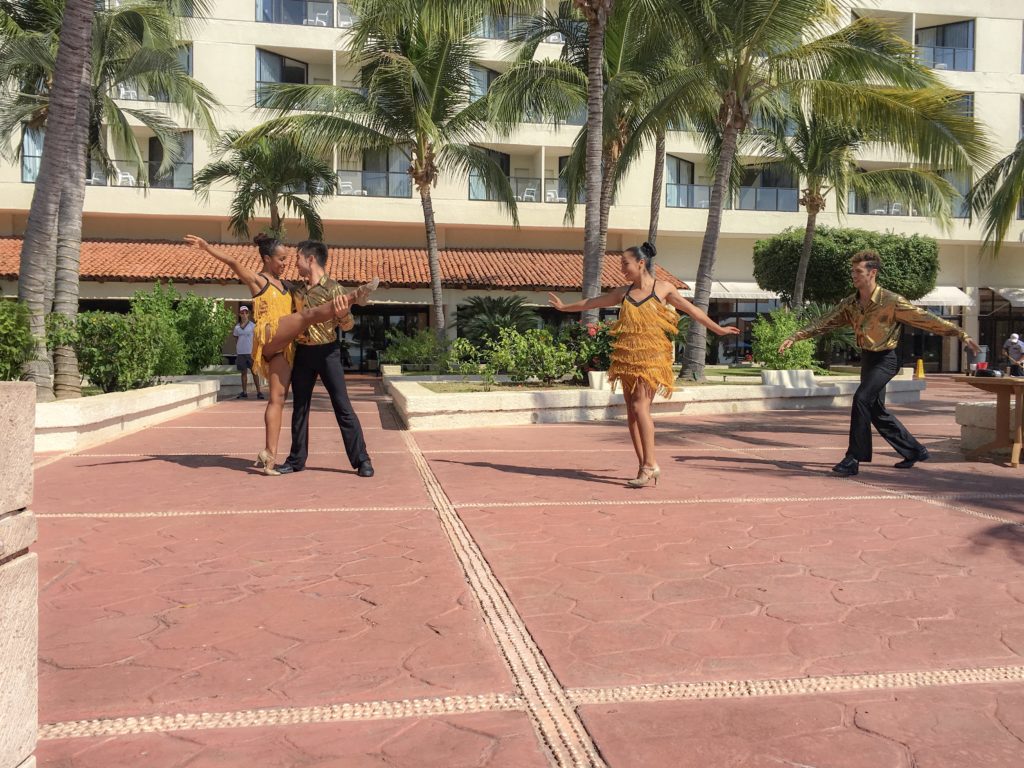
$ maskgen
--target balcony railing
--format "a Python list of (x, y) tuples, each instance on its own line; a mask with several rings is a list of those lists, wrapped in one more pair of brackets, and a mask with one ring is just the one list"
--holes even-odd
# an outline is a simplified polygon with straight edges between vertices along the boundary
[(850, 193), (848, 201), (848, 213), (852, 215), (899, 216), (917, 217), (924, 214), (918, 210), (905, 201), (901, 201), (872, 197), (866, 198)]
[(149, 179), (149, 184), (151, 188), (188, 190), (193, 188), (193, 164), (182, 162), (174, 163), (171, 169), (163, 175), (160, 174), (160, 161), (149, 161), (148, 165)]
[(975, 51), (971, 48), (963, 48), (928, 46), (917, 46), (918, 57), (922, 64), (930, 68), (940, 70), (967, 71), (974, 71), (974, 59)]
[(666, 187), (666, 207), (700, 209), (706, 209), (710, 207), (711, 187), (707, 185), (698, 185), (676, 184), (668, 183)]
[(741, 187), (738, 196), (738, 209), (743, 210), (794, 212), (799, 210), (799, 195), (798, 190), (789, 188), (763, 187)]
[(412, 197), (412, 181), (409, 175), (403, 172), (383, 172), (348, 170), (337, 170), (338, 184), (337, 194), (343, 196), (360, 196), (377, 197), (408, 198)]
[[(540, 178), (534, 177), (509, 177), (509, 182), (514, 194), (515, 199), (520, 202), (541, 202), (541, 189)], [(468, 199), (475, 201), (496, 201), (500, 199), (497, 193), (487, 188), (482, 177), (472, 173), (469, 178), (469, 192)]]
[(335, 26), (334, 11), (334, 4), (328, 1), (292, 0), (257, 0), (256, 13), (257, 21), (269, 23), (312, 26), (331, 27)]
[[(188, 190), (193, 189), (193, 163), (174, 163), (171, 169), (162, 174), (160, 173), (161, 161), (146, 161), (146, 171), (148, 178), (148, 186), (152, 188)], [(146, 186), (147, 179), (139, 175), (134, 164), (126, 161), (113, 161), (115, 172), (109, 179), (103, 169), (92, 163), (85, 183), (90, 186), (106, 186), (139, 187)]]
[[(544, 202), (555, 204), (566, 204), (568, 200), (568, 192), (566, 183), (562, 180), (556, 177), (546, 177), (544, 183)], [(577, 204), (585, 204), (585, 193), (581, 190), (577, 200)]]

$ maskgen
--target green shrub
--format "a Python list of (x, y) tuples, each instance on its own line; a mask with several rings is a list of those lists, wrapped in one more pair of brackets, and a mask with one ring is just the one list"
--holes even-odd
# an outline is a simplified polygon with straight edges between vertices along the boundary
[(130, 300), (133, 313), (150, 317), (156, 321), (158, 329), (156, 336), (152, 341), (157, 348), (157, 362), (154, 373), (159, 377), (173, 376), (185, 374), (188, 370), (185, 344), (178, 329), (178, 316), (174, 306), (180, 297), (170, 284), (157, 283), (151, 291), (137, 291)]
[(557, 337), (558, 341), (577, 355), (577, 378), (582, 379), (588, 371), (607, 371), (610, 365), (612, 346), (612, 337), (609, 331), (611, 324), (607, 322), (587, 323), (572, 322), (562, 326)]
[(499, 331), (498, 339), (489, 343), (487, 352), (492, 368), (498, 372), (506, 372), (512, 381), (521, 382), (536, 378), (546, 384), (576, 373), (579, 355), (564, 344), (554, 340), (547, 330), (531, 329), (522, 334), (512, 329), (504, 328)]
[(438, 338), (437, 333), (430, 329), (423, 329), (409, 336), (397, 330), (391, 330), (386, 333), (387, 346), (380, 356), (381, 361), (388, 364), (397, 364), (413, 366), (443, 367), (446, 344)]
[(152, 341), (159, 328), (159, 322), (154, 318), (140, 314), (119, 314), (104, 312), (87, 312), (79, 315), (77, 326), (78, 332), (75, 346), (81, 373), (104, 392), (124, 391), (149, 385), (153, 381), (158, 360), (158, 347)]
[(448, 347), (444, 362), (443, 370), (449, 373), (461, 376), (465, 378), (471, 376), (480, 376), (485, 388), (489, 389), (495, 383), (495, 370), (489, 360), (466, 338), (456, 338)]
[[(807, 274), (805, 296), (810, 301), (834, 304), (855, 292), (849, 274), (849, 258), (858, 251), (870, 248), (878, 251), (883, 259), (883, 269), (878, 278), (879, 285), (913, 300), (921, 298), (935, 287), (939, 266), (937, 241), (928, 237), (871, 232), (866, 230), (819, 227), (816, 232)], [(757, 241), (754, 248), (754, 277), (761, 288), (779, 293), (787, 301), (791, 298), (804, 237), (804, 229), (790, 228), (771, 238)]]
[(219, 363), (222, 359), (222, 350), (225, 338), (232, 331), (237, 319), (221, 300), (202, 297), (190, 292), (181, 297), (175, 308), (175, 323), (184, 346), (186, 374), (193, 375), (200, 373), (204, 367)]
[(497, 340), (501, 328), (510, 328), (522, 333), (537, 327), (538, 317), (535, 311), (525, 306), (525, 301), (522, 297), (514, 296), (499, 297), (489, 296), (473, 296), (457, 308), (457, 320), (460, 336), (466, 337), (475, 345), (479, 347), (490, 341)]
[(33, 358), (35, 342), (30, 330), (29, 311), (26, 305), (19, 301), (0, 299), (0, 380), (16, 380), (20, 375), (23, 364)]
[(782, 342), (804, 326), (799, 316), (784, 308), (773, 311), (768, 315), (761, 316), (755, 321), (752, 329), (753, 341), (752, 348), (755, 361), (762, 363), (765, 368), (773, 370), (806, 369), (816, 369), (814, 358), (815, 344), (813, 340), (805, 340), (796, 343), (784, 353), (779, 353), (778, 349)]

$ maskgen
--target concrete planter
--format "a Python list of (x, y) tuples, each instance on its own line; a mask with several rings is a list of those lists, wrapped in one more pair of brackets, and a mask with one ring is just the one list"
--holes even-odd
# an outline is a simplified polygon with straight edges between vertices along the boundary
[(589, 385), (591, 389), (600, 390), (605, 390), (610, 389), (607, 377), (607, 371), (589, 371), (588, 373)]
[(71, 451), (99, 443), (216, 403), (222, 377), (217, 376), (179, 377), (177, 382), (125, 392), (103, 394), (79, 399), (35, 404), (35, 448), (36, 452)]
[(29, 509), (33, 488), (32, 467), (35, 397), (35, 385), (21, 382), (0, 382), (0, 433), (4, 436), (0, 444), (0, 508), (0, 714), (0, 768), (28, 768), (36, 763), (32, 755), (36, 745), (38, 722), (37, 658), (38, 654), (38, 557), (28, 549), (37, 538), (36, 520)]
[(383, 364), (379, 367), (383, 376), (398, 376), (402, 374), (402, 366), (397, 364)]
[[(996, 402), (981, 402), (979, 403), (959, 403), (956, 407), (956, 422), (960, 425), (961, 433), (961, 443), (960, 447), (963, 452), (971, 452), (996, 440)], [(1011, 401), (1010, 410), (1011, 419), (1015, 418), (1015, 405)], [(1010, 447), (993, 452), (999, 454), (1009, 453)]]

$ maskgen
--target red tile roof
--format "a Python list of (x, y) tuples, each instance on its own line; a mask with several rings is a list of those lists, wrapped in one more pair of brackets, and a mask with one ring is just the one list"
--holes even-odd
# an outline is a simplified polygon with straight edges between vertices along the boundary
[[(439, 253), (444, 286), (449, 288), (480, 289), (580, 291), (582, 282), (582, 256), (580, 252), (503, 249), (445, 249)], [(146, 282), (169, 279), (182, 283), (227, 283), (236, 279), (228, 268), (211, 257), (179, 242), (89, 240), (82, 243), (81, 279), (85, 281)], [(425, 288), (430, 286), (426, 249), (365, 247), (331, 247), (328, 273), (345, 285), (355, 285), (379, 275), (383, 287)], [(0, 279), (17, 279), (22, 239), (0, 237)], [(255, 246), (235, 243), (216, 246), (251, 268), (259, 269), (259, 259)], [(605, 258), (601, 285), (606, 288), (622, 285), (618, 253), (609, 253)], [(686, 284), (659, 266), (656, 276), (684, 289)]]

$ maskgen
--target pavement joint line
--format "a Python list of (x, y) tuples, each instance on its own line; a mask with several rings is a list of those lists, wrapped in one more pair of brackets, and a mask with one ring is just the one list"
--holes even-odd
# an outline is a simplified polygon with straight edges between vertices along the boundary
[(472, 593), (479, 602), (482, 614), (521, 694), (538, 738), (552, 765), (558, 768), (606, 768), (591, 737), (585, 728), (573, 704), (560, 684), (498, 579), (433, 472), (411, 433), (402, 429), (401, 434), (411, 454), (432, 501), (442, 527), (462, 568)]
[[(453, 505), (459, 509), (529, 508), (546, 506), (557, 507), (622, 506), (690, 505), (755, 503), (759, 504), (780, 503), (886, 500), (903, 498), (924, 501), (927, 497), (919, 497), (895, 490), (879, 489), (886, 492), (875, 494), (799, 497), (744, 497), (661, 499), (615, 500), (583, 500), (569, 501), (547, 500), (516, 502), (458, 502)], [(936, 494), (927, 498), (956, 500), (961, 498), (972, 499), (1018, 499), (1020, 494), (1007, 494), (980, 492), (973, 493), (958, 493)]]
[[(73, 453), (68, 455), (78, 458), (151, 458), (174, 457), (215, 456), (229, 457), (250, 456), (252, 451), (231, 451), (209, 452), (195, 451), (191, 452), (179, 452), (107, 453)], [(343, 455), (340, 451), (309, 451), (308, 456), (334, 456)], [(400, 450), (374, 450), (373, 455), (391, 454), (396, 455), (405, 455), (408, 451)]]
[(457, 696), (295, 707), (266, 708), (226, 712), (140, 716), (58, 722), (41, 725), (37, 734), (40, 740), (95, 737), (112, 737), (148, 733), (330, 723), (373, 720), (387, 720), (431, 716), (442, 716), (485, 712), (522, 711), (526, 707), (522, 697), (503, 694), (484, 694), (473, 696)]
[(1003, 666), (999, 667), (865, 674), (831, 675), (759, 680), (706, 681), (682, 683), (651, 684), (616, 687), (570, 689), (566, 692), (576, 705), (614, 703), (652, 702), (806, 695), (861, 691), (924, 688), (979, 684), (1024, 683), (1024, 666)]
[(425, 505), (407, 506), (351, 507), (319, 508), (275, 508), (242, 510), (236, 509), (214, 510), (188, 510), (144, 512), (98, 512), (58, 513), (36, 512), (35, 518), (76, 519), (131, 519), (177, 517), (285, 514), (314, 513), (407, 512), (433, 510), (433, 506)]

